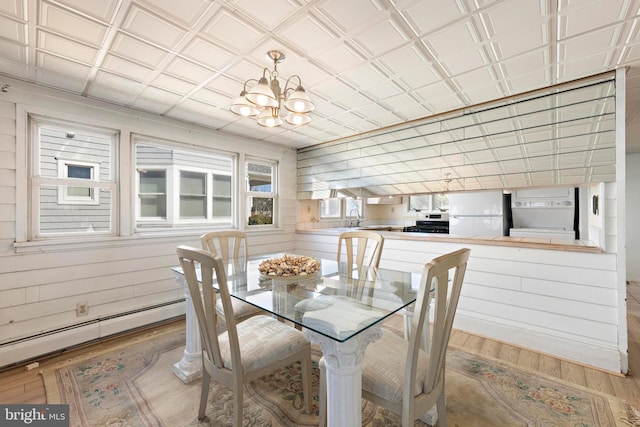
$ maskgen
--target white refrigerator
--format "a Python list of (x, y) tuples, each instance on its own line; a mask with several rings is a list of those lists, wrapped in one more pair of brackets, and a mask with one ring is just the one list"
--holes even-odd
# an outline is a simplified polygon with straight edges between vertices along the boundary
[(474, 192), (448, 193), (449, 207), (450, 235), (455, 236), (503, 236), (503, 196), (502, 191), (480, 191)]

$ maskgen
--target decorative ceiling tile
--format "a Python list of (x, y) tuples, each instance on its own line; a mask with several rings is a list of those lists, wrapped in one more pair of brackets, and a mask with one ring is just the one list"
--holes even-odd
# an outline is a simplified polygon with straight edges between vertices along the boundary
[(611, 61), (612, 57), (612, 53), (607, 51), (593, 55), (581, 57), (572, 61), (559, 62), (558, 69), (559, 82), (565, 82), (580, 78), (580, 76), (584, 74), (584, 70), (587, 69), (592, 70), (595, 74), (602, 72), (607, 71), (608, 65)]
[(192, 83), (170, 75), (164, 74), (160, 74), (153, 80), (152, 85), (153, 85), (171, 92), (184, 96), (194, 90), (196, 86)]
[[(464, 51), (458, 50), (451, 50), (452, 53), (447, 52), (445, 57), (441, 57), (439, 61), (442, 67), (447, 71), (449, 76), (455, 76), (475, 69), (484, 67), (488, 65), (489, 61), (480, 45), (476, 45), (473, 49)], [(470, 46), (474, 46), (472, 43)]]
[(628, 11), (623, 9), (633, 7), (623, 0), (593, 0), (588, 2), (572, 1), (563, 1), (559, 2), (558, 12), (559, 18), (559, 37), (562, 38), (570, 37), (600, 28), (615, 22)]
[(159, 66), (162, 61), (167, 57), (168, 51), (152, 45), (141, 40), (120, 32), (115, 35), (111, 48), (111, 52), (135, 62), (137, 62), (152, 68)]
[(401, 11), (403, 15), (417, 30), (420, 35), (428, 33), (451, 24), (455, 21), (460, 19), (466, 14), (459, 8), (462, 2), (439, 2), (437, 5), (431, 2), (421, 1), (417, 1), (406, 9)]
[(431, 34), (429, 36), (422, 39), (431, 48), (438, 59), (452, 56), (456, 53), (468, 51), (472, 48), (477, 48), (476, 44), (478, 41), (474, 31), (472, 22), (466, 19), (465, 21), (457, 22)]
[(135, 101), (137, 94), (144, 88), (141, 84), (132, 80), (112, 74), (104, 72), (98, 72), (94, 84), (91, 85), (88, 92), (88, 96), (97, 99), (101, 99), (119, 104), (130, 105)]
[(420, 104), (415, 102), (417, 101), (408, 94), (403, 94), (387, 98), (383, 102), (384, 104), (389, 106), (394, 113), (397, 114), (406, 119), (411, 119), (425, 116), (430, 112)]
[(98, 54), (98, 50), (91, 46), (84, 44), (78, 43), (72, 40), (65, 38), (43, 31), (38, 31), (38, 45), (41, 50), (60, 56), (87, 64), (92, 64)]
[(351, 85), (360, 89), (365, 90), (377, 85), (381, 84), (386, 81), (387, 81), (388, 77), (385, 73), (381, 71), (379, 67), (372, 63), (365, 63), (350, 69), (341, 74), (344, 79), (348, 80)]
[(234, 0), (233, 5), (242, 11), (246, 15), (250, 17), (254, 20), (261, 23), (265, 27), (270, 30), (275, 29), (280, 23), (293, 14), (299, 7), (295, 1), (291, 0), (271, 0), (268, 2), (245, 0)]
[(219, 43), (227, 49), (237, 54), (243, 54), (248, 48), (256, 43), (264, 35), (249, 22), (243, 20), (238, 16), (223, 8), (219, 13), (215, 15), (207, 25), (203, 28), (202, 32), (207, 35), (213, 40)]
[(0, 3), (0, 12), (14, 18), (22, 19), (26, 19), (24, 12), (26, 11), (25, 4), (26, 0), (5, 0)]
[(37, 52), (37, 63), (38, 67), (64, 75), (75, 78), (84, 82), (88, 76), (91, 69), (85, 65), (80, 64), (54, 55), (50, 55), (43, 52)]
[[(506, 82), (510, 91), (509, 95), (523, 93), (540, 87), (540, 85), (548, 85), (556, 82), (552, 77), (551, 71), (551, 65), (545, 69), (541, 64), (535, 69), (527, 74), (510, 77), (506, 80)], [(563, 81), (568, 79), (559, 79)]]
[(282, 34), (292, 41), (302, 51), (311, 56), (340, 41), (337, 34), (312, 15), (306, 15), (282, 29)]
[(38, 22), (40, 26), (54, 32), (74, 38), (81, 42), (88, 43), (96, 46), (100, 46), (104, 39), (107, 30), (107, 26), (79, 15), (70, 11), (45, 2), (40, 2)]
[(383, 83), (369, 88), (366, 92), (367, 96), (371, 99), (383, 100), (387, 98), (401, 94), (405, 92), (405, 90), (392, 80), (390, 80)]
[(407, 74), (411, 70), (429, 70), (431, 63), (420, 50), (416, 44), (412, 43), (410, 44), (406, 44), (386, 54), (379, 57), (378, 61), (385, 66), (389, 73), (398, 76)]
[(122, 28), (130, 33), (159, 46), (170, 49), (174, 47), (182, 37), (186, 35), (186, 30), (177, 23), (168, 21), (154, 14), (149, 11), (132, 5), (123, 23)]
[(328, 50), (316, 56), (316, 59), (322, 62), (325, 66), (327, 70), (333, 73), (338, 74), (351, 68), (361, 64), (361, 62), (366, 59), (354, 49), (345, 43)]
[(591, 32), (587, 34), (560, 41), (558, 45), (564, 55), (563, 58), (564, 61), (572, 61), (581, 57), (596, 53), (607, 52), (612, 48), (620, 34), (621, 26), (614, 26)]
[(229, 108), (228, 99), (226, 96), (204, 88), (201, 88), (192, 94), (191, 98), (220, 108), (227, 109)]
[(25, 42), (25, 32), (26, 28), (24, 24), (21, 22), (16, 21), (0, 15), (0, 37), (16, 42), (23, 43)]
[(352, 0), (348, 1), (338, 0), (331, 0), (321, 6), (322, 11), (334, 21), (340, 28), (343, 32), (347, 32), (353, 28), (358, 28), (364, 25), (371, 20), (382, 11), (378, 3), (372, 0)]
[(511, 79), (521, 75), (528, 74), (533, 70), (540, 68), (541, 64), (544, 65), (549, 63), (549, 52), (545, 49), (538, 49), (510, 59), (507, 59), (502, 62), (503, 67), (506, 71), (506, 76)]
[(172, 60), (165, 68), (164, 71), (182, 79), (196, 83), (202, 82), (207, 80), (213, 76), (214, 72), (184, 59), (177, 57)]
[(182, 54), (187, 58), (211, 68), (214, 69), (220, 70), (235, 60), (235, 57), (232, 53), (201, 38), (196, 37), (182, 50)]
[[(20, 44), (14, 43), (4, 39), (0, 38), (0, 71), (12, 75), (17, 75), (20, 79), (24, 77), (18, 69), (18, 67), (24, 70), (24, 67), (20, 67), (20, 65), (26, 63), (26, 47)], [(6, 63), (6, 68), (2, 66), (2, 62)], [(10, 71), (12, 65), (15, 71)]]
[(516, 34), (511, 33), (497, 37), (491, 39), (492, 44), (496, 46), (496, 50), (499, 54), (497, 59), (510, 58), (519, 55), (531, 50), (536, 50), (548, 43), (549, 27), (550, 23), (546, 22), (543, 24), (529, 27), (521, 30)]
[(373, 56), (379, 56), (406, 44), (410, 39), (393, 19), (389, 19), (369, 28), (353, 38), (358, 41), (360, 46), (367, 50)]
[(172, 105), (178, 102), (183, 96), (162, 89), (151, 86), (147, 86), (133, 104), (134, 106), (143, 110), (155, 112), (157, 114), (163, 114), (166, 112), (168, 103)]
[(244, 89), (244, 85), (235, 81), (224, 75), (217, 75), (215, 78), (207, 83), (206, 87), (220, 94), (226, 94), (226, 101), (225, 105), (229, 106), (236, 97), (240, 95), (241, 91)]
[(114, 74), (119, 74), (123, 76), (134, 80), (143, 81), (149, 77), (153, 71), (152, 69), (113, 55), (108, 55), (103, 62), (102, 68), (111, 72)]
[(104, 22), (108, 22), (112, 20), (112, 18), (118, 7), (118, 0), (91, 1), (81, 0), (57, 0), (58, 3), (63, 4), (82, 13)]
[(159, 11), (167, 17), (165, 19), (179, 22), (183, 25), (188, 26), (195, 24), (206, 12), (212, 6), (212, 2), (205, 0), (182, 0), (178, 1), (172, 0), (137, 0), (145, 3), (147, 7), (152, 8), (156, 11)]
[(52, 72), (40, 67), (35, 73), (35, 83), (50, 87), (54, 87), (62, 89), (62, 90), (78, 94), (83, 92), (86, 82), (85, 80), (72, 77), (67, 74), (62, 74), (58, 72)]
[(494, 6), (490, 6), (486, 11), (480, 12), (485, 21), (491, 37), (508, 34), (519, 35), (522, 30), (526, 29), (530, 26), (539, 26), (541, 22), (547, 20), (546, 11), (541, 9), (547, 5), (545, 3), (533, 1), (523, 2), (512, 1), (510, 2), (496, 2)]

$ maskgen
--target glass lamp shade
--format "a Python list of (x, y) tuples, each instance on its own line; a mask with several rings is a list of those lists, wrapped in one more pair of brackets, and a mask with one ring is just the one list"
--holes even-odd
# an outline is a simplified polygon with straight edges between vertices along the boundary
[(261, 126), (268, 127), (275, 127), (280, 126), (284, 121), (280, 118), (275, 110), (271, 108), (265, 108), (258, 117), (257, 121)]
[(248, 101), (245, 96), (247, 92), (243, 91), (238, 98), (235, 99), (231, 105), (230, 110), (236, 114), (247, 117), (256, 115), (260, 112), (255, 106), (255, 105)]
[(286, 120), (289, 124), (296, 125), (301, 125), (309, 123), (311, 121), (311, 117), (308, 114), (304, 113), (296, 113), (292, 112), (287, 115)]
[(295, 91), (288, 96), (284, 104), (286, 108), (290, 111), (297, 113), (306, 113), (311, 111), (314, 109), (314, 105), (311, 101), (309, 97), (302, 86), (298, 86)]
[(265, 77), (262, 77), (259, 81), (249, 92), (246, 96), (248, 100), (256, 105), (263, 107), (278, 107), (278, 101), (276, 96), (269, 86), (269, 83)]

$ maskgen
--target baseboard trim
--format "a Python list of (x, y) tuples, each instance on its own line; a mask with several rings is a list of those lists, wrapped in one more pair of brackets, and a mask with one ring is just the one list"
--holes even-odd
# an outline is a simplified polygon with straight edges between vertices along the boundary
[(589, 343), (575, 340), (570, 337), (554, 336), (547, 333), (542, 333), (496, 322), (471, 316), (457, 312), (453, 327), (462, 331), (515, 345), (523, 348), (527, 348), (539, 353), (543, 353), (581, 365), (602, 370), (608, 373), (620, 375), (622, 366), (619, 351), (614, 345), (608, 346), (603, 344)]
[(26, 339), (16, 341), (0, 347), (0, 370), (24, 364), (82, 345), (104, 339), (108, 337), (179, 317), (185, 315), (185, 300), (172, 303), (113, 316), (103, 319), (99, 319)]

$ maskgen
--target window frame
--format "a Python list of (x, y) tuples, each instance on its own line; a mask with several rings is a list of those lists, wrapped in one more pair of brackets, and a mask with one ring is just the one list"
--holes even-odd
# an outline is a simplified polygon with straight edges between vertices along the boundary
[[(441, 210), (435, 207), (435, 197), (438, 195), (443, 195), (448, 197), (448, 193), (430, 193), (426, 194), (417, 194), (411, 195), (404, 197), (403, 204), (403, 217), (414, 217), (420, 213), (447, 212), (448, 212), (448, 208), (445, 210)], [(422, 209), (418, 211), (410, 209), (412, 197), (428, 197), (428, 209)]]
[[(90, 195), (85, 197), (81, 196), (73, 196), (69, 195), (69, 189), (76, 187), (64, 186), (58, 186), (58, 204), (75, 205), (99, 205), (99, 191), (95, 191), (93, 188), (84, 186), (79, 188), (89, 188)], [(100, 176), (100, 167), (99, 163), (74, 160), (72, 159), (66, 159), (58, 157), (58, 176), (64, 178), (70, 178), (68, 175), (68, 170), (69, 166), (76, 166), (91, 168), (91, 177), (87, 180), (94, 181)]]
[[(29, 143), (25, 154), (28, 162), (26, 176), (28, 203), (25, 236), (26, 241), (39, 241), (57, 239), (69, 239), (117, 236), (119, 221), (118, 211), (120, 198), (119, 191), (119, 163), (120, 133), (116, 130), (88, 124), (81, 124), (71, 120), (55, 119), (27, 113), (25, 116), (27, 128), (26, 138)], [(40, 175), (41, 167), (41, 144), (40, 131), (41, 127), (69, 133), (85, 133), (101, 137), (109, 140), (109, 159), (110, 167), (108, 180), (100, 180), (99, 169), (94, 170), (95, 179), (71, 178), (60, 176), (60, 161), (56, 166), (58, 172), (56, 177), (49, 177)], [(99, 205), (99, 192), (105, 190), (110, 192), (109, 217), (109, 230), (101, 231), (87, 231), (49, 232), (43, 233), (40, 220), (41, 212), (40, 197), (41, 189), (46, 187), (55, 187), (59, 189), (66, 187), (79, 187), (90, 188), (95, 195), (96, 203), (57, 203), (63, 205), (71, 204), (80, 205)], [(80, 164), (85, 163), (89, 164), (96, 163), (82, 160), (71, 160), (64, 158), (69, 163)], [(58, 202), (60, 192), (58, 191)]]
[[(243, 178), (245, 183), (244, 188), (245, 212), (244, 225), (247, 229), (268, 228), (277, 228), (279, 223), (279, 185), (278, 178), (279, 174), (278, 161), (255, 157), (246, 156), (244, 160), (243, 169)], [(249, 164), (253, 164), (267, 166), (271, 167), (271, 191), (251, 191), (249, 179)], [(253, 198), (261, 198), (272, 199), (272, 224), (249, 224), (251, 216), (252, 202)]]
[[(237, 205), (238, 191), (236, 186), (238, 154), (224, 151), (184, 145), (176, 141), (171, 141), (140, 134), (134, 134), (131, 139), (131, 147), (135, 186), (132, 196), (135, 203), (135, 210), (133, 218), (133, 233), (140, 234), (151, 232), (174, 232), (181, 229), (190, 228), (203, 228), (220, 227), (237, 229)], [(231, 167), (228, 171), (177, 164), (164, 165), (138, 163), (137, 150), (138, 145), (178, 152), (189, 155), (199, 155), (222, 158), (229, 161)], [(152, 217), (142, 218), (141, 213), (140, 182), (140, 173), (142, 171), (165, 171), (166, 186), (165, 190), (166, 206), (166, 217)], [(205, 200), (206, 218), (191, 218), (182, 216), (180, 210), (181, 187), (180, 178), (182, 172), (195, 173), (202, 173), (206, 175), (205, 185), (206, 189)], [(213, 216), (213, 176), (231, 176), (231, 189), (230, 198), (231, 212), (230, 216), (222, 218)]]

